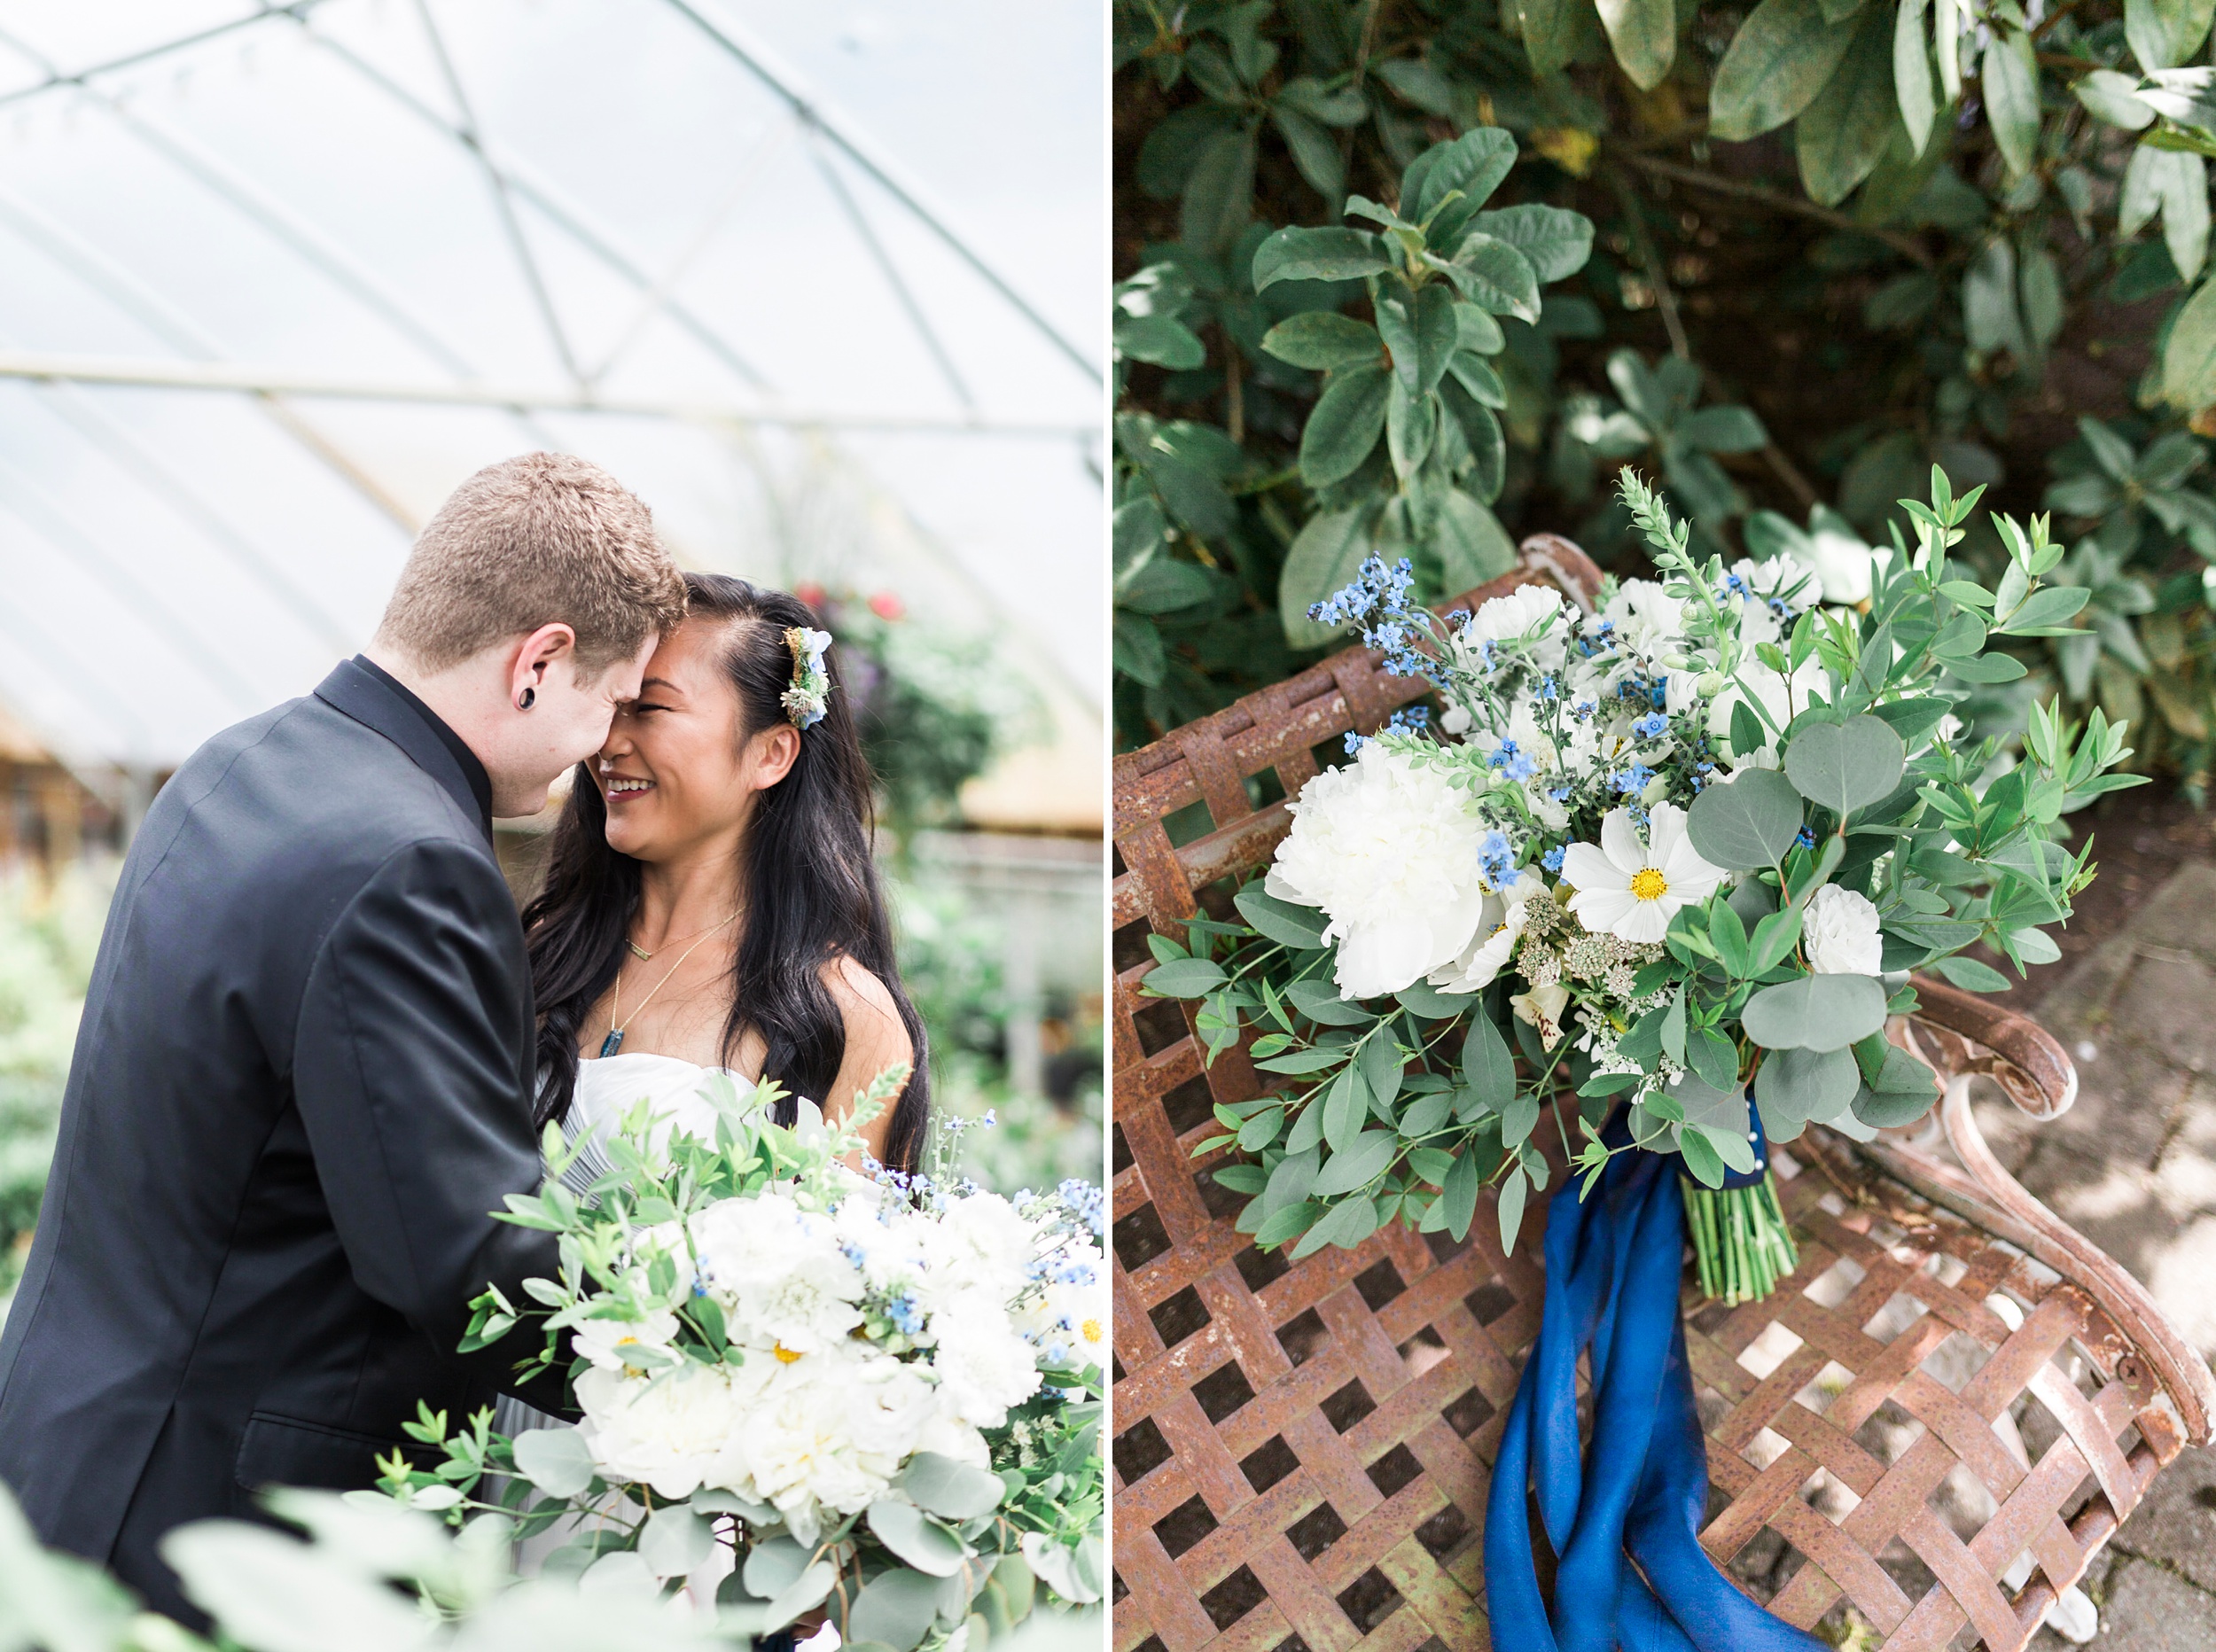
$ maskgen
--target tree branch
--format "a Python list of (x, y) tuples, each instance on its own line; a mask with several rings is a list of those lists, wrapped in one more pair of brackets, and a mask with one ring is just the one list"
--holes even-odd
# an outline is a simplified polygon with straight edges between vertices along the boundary
[(1624, 152), (1624, 159), (1642, 170), (1697, 190), (1748, 201), (1776, 210), (1796, 214), (1882, 241), (1923, 268), (1932, 268), (1934, 260), (1913, 238), (1899, 231), (1863, 225), (1843, 213), (1760, 185), (1730, 179), (1692, 167), (1635, 152)]

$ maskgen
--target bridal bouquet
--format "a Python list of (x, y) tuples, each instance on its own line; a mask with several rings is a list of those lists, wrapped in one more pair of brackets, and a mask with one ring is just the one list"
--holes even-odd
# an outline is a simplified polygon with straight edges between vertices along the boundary
[(1981, 941), (2018, 966), (2060, 955), (2042, 927), (2063, 921), (2093, 866), (2062, 843), (2061, 815), (2138, 777), (2115, 774), (2125, 732), (2095, 710), (2082, 729), (2025, 697), (2023, 748), (1965, 734), (1966, 700), (2025, 674), (1995, 641), (2065, 635), (2087, 591), (2043, 582), (2063, 557), (2041, 519), (1996, 518), (1998, 580), (1950, 552), (1963, 541), (1978, 491), (1956, 500), (1935, 468), (1931, 503), (1904, 500), (1916, 538), (1877, 551), (1777, 533), (1766, 559), (1695, 558), (1686, 527), (1629, 471), (1621, 489), (1662, 578), (1606, 581), (1590, 614), (1536, 585), (1443, 618), (1408, 603), (1409, 573), (1373, 559), (1313, 617), (1357, 627), (1392, 672), (1426, 678), (1441, 706), (1402, 711), (1374, 738), (1348, 736), (1352, 761), (1307, 783), (1269, 871), (1235, 897), (1240, 922), (1192, 921), (1189, 947), (1154, 936), (1151, 994), (1204, 1001), (1195, 1019), (1212, 1059), (1243, 1040), (1277, 1092), (1216, 1110), (1224, 1130), (1198, 1150), (1238, 1149), (1215, 1180), (1251, 1196), (1238, 1224), (1265, 1247), (1354, 1246), (1389, 1220), (1466, 1236), (1482, 1185), (1496, 1186), (1502, 1244), (1512, 1246), (1527, 1195), (1549, 1179), (1538, 1134), (1548, 1115), (1588, 1191), (1615, 1156), (1643, 1150), (1678, 1156), (1703, 1287), (1728, 1302), (1760, 1297), (1796, 1264), (1767, 1169), (1767, 1149), (1816, 1122), (1860, 1138), (1918, 1119), (1937, 1099), (1931, 1071), (1887, 1039), (1888, 1020), (1916, 1007), (1908, 972), (1926, 968), (1966, 989), (2002, 990), (2007, 978), (1964, 951)]
[[(847, 1169), (865, 1124), (906, 1078), (898, 1069), (881, 1075), (838, 1131), (809, 1138), (767, 1122), (772, 1083), (744, 1113), (728, 1077), (712, 1076), (702, 1093), (718, 1114), (713, 1140), (659, 1128), (642, 1104), (611, 1143), (613, 1168), (581, 1201), (551, 1178), (538, 1197), (511, 1197), (509, 1220), (560, 1235), (561, 1277), (527, 1283), (539, 1310), (520, 1310), (492, 1292), (479, 1302), (468, 1347), (486, 1346), (534, 1316), (547, 1338), (537, 1368), (568, 1362), (581, 1423), (500, 1436), (482, 1412), (458, 1435), (428, 1414), (410, 1432), (445, 1458), (428, 1471), (396, 1457), (384, 1462), (386, 1493), (456, 1519), (493, 1508), (518, 1516), (525, 1538), (561, 1524), (573, 1534), (549, 1568), (583, 1568), (595, 1581), (717, 1601), (721, 1625), (763, 1634), (822, 1605), (846, 1638), (904, 1651), (969, 1627), (971, 1644), (1026, 1616), (1040, 1583), (1065, 1603), (1091, 1603), (1102, 1594), (1104, 1477), (1098, 1436), (1107, 1322), (1099, 1190), (1081, 1182), (1011, 1200), (967, 1184)], [(487, 1476), (511, 1477), (504, 1491), (473, 1496)], [(565, 1162), (557, 1131), (548, 1140), (556, 1179)]]

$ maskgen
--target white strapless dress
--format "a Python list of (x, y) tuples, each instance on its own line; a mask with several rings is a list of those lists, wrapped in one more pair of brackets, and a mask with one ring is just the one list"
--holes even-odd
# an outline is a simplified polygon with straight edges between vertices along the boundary
[[(759, 1110), (757, 1085), (735, 1070), (724, 1067), (703, 1067), (679, 1058), (648, 1053), (623, 1053), (580, 1062), (575, 1091), (563, 1128), (573, 1147), (583, 1142), (576, 1160), (563, 1175), (564, 1184), (580, 1195), (612, 1167), (605, 1144), (642, 1100), (649, 1104), (652, 1144), (659, 1149), (677, 1132), (713, 1140), (720, 1111), (713, 1091), (726, 1082), (743, 1115)], [(798, 1103), (796, 1126), (803, 1136), (822, 1131), (823, 1118), (815, 1103), (802, 1097)]]

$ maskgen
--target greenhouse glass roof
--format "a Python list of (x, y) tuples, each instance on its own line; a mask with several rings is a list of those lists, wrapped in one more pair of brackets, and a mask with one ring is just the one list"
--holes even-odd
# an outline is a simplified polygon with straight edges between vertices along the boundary
[(802, 7), (708, 0), (152, 0), (82, 6), (12, 0), (0, 19), (0, 704), (76, 765), (167, 768), (217, 729), (306, 688), (367, 638), (413, 533), (456, 482), (485, 462), (541, 446), (591, 456), (644, 496), (683, 561), (773, 581), (896, 590), (918, 618), (980, 636), (1097, 733), (1102, 658), (1103, 41), (1088, 10), (974, 0), (925, 8), (839, 0)]

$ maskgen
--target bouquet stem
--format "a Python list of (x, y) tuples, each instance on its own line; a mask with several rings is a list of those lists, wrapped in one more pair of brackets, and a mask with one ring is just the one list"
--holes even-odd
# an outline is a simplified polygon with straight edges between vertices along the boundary
[(1799, 1257), (1770, 1173), (1766, 1170), (1758, 1181), (1713, 1191), (1687, 1180), (1683, 1183), (1687, 1220), (1702, 1289), (1707, 1297), (1732, 1305), (1767, 1298), (1777, 1282), (1797, 1268)]

